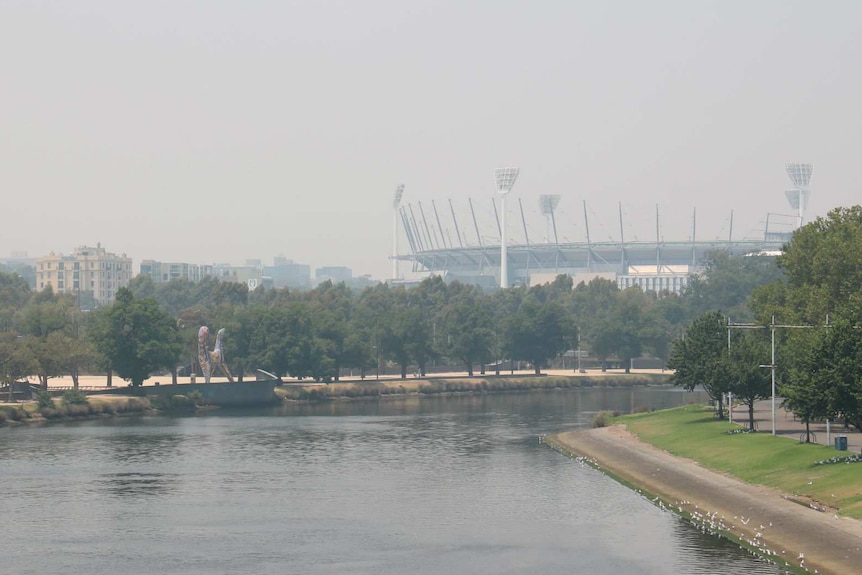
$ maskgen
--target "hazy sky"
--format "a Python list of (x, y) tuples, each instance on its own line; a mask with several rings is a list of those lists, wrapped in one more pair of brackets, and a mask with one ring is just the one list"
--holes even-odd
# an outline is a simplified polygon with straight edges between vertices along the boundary
[(527, 217), (539, 221), (533, 241), (543, 239), (538, 194), (561, 194), (557, 223), (563, 240), (583, 240), (583, 201), (587, 203), (593, 240), (619, 239), (618, 201), (623, 203), (626, 239), (654, 239), (657, 204), (665, 240), (690, 238), (692, 209), (697, 208), (697, 239), (727, 237), (730, 211), (734, 209), (734, 238), (761, 234), (767, 212), (787, 213), (785, 161), (814, 162), (809, 216), (860, 202), (859, 158), (862, 139), (862, 1), (588, 1), (276, 0), (0, 1), (0, 258), (21, 250), (33, 257), (100, 242), (109, 250), (140, 260), (243, 263), (245, 259), (282, 255), (310, 266), (349, 265), (355, 272), (385, 279), (391, 271), (392, 197), (397, 184), (405, 183), (404, 204), (465, 208), (468, 196), (492, 223), (493, 169), (519, 165), (521, 174), (508, 203), (514, 242), (521, 237), (517, 200), (521, 197)]

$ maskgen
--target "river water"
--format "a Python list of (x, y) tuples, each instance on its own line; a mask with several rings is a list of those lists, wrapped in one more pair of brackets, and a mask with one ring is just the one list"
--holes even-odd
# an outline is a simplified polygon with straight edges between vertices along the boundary
[(597, 389), (531, 393), (280, 406), (187, 417), (143, 417), (0, 429), (0, 572), (11, 574), (87, 573), (100, 574), (454, 574), (778, 574), (780, 569), (748, 554), (731, 543), (705, 534), (595, 470), (539, 444), (538, 435), (588, 426), (594, 413), (602, 409), (664, 408), (705, 398), (673, 389)]

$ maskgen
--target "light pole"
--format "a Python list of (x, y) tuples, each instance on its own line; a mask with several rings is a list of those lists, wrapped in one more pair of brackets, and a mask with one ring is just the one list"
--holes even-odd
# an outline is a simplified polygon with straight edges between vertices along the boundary
[[(772, 435), (776, 435), (776, 371), (777, 367), (776, 360), (776, 349), (775, 340), (776, 328), (795, 329), (811, 329), (819, 326), (807, 325), (799, 325), (775, 324), (775, 317), (773, 314), (769, 326), (763, 325), (751, 324), (733, 323), (728, 320), (728, 354), (730, 351), (730, 329), (758, 329), (769, 328), (771, 332), (771, 363), (758, 365), (761, 368), (769, 368), (771, 371), (771, 429)], [(828, 314), (825, 327), (830, 328)]]
[[(771, 318), (770, 328), (771, 330), (771, 364), (767, 365), (758, 365), (762, 368), (769, 368), (771, 371), (771, 422), (772, 426), (771, 431), (772, 435), (776, 435), (776, 383), (775, 376), (776, 372), (775, 349), (775, 329), (776, 327), (774, 315)], [(789, 326), (781, 326), (784, 327), (791, 327)]]
[(377, 345), (374, 345), (375, 354), (376, 362), (376, 370), (375, 379), (379, 381), (379, 350)]
[(577, 363), (576, 365), (577, 373), (583, 373), (581, 366), (581, 338), (580, 329), (578, 325), (577, 330), (577, 346), (576, 351)]
[(398, 210), (403, 194), (405, 185), (399, 184), (396, 189), (393, 200), (393, 261), (392, 280), (398, 280), (398, 252), (397, 248), (398, 232)]
[(495, 173), (496, 190), (501, 196), (501, 252), (500, 275), (500, 287), (504, 288), (508, 287), (507, 253), (506, 247), (506, 230), (505, 219), (506, 215), (505, 200), (506, 196), (511, 190), (519, 174), (519, 168), (510, 167), (508, 168), (496, 168)]

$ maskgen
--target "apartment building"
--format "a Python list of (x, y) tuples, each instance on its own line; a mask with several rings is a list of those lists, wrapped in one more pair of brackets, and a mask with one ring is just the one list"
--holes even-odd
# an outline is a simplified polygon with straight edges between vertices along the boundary
[(177, 262), (163, 262), (152, 260), (144, 260), (140, 266), (140, 274), (145, 275), (150, 277), (154, 283), (161, 283), (168, 282), (175, 279), (183, 279), (192, 282), (199, 282), (205, 277), (213, 275), (213, 266), (197, 264)]
[(83, 246), (76, 248), (73, 254), (67, 255), (53, 253), (36, 259), (36, 288), (41, 291), (50, 285), (55, 293), (90, 294), (98, 306), (112, 304), (119, 289), (128, 286), (132, 276), (132, 260), (124, 254), (119, 256), (108, 252), (98, 243), (95, 247)]

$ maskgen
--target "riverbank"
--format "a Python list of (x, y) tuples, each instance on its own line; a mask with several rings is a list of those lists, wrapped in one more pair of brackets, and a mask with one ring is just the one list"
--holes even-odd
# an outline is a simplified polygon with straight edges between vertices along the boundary
[(547, 437), (543, 440), (550, 446), (567, 455), (581, 458), (625, 484), (637, 489), (661, 506), (691, 519), (692, 523), (702, 530), (733, 539), (776, 564), (801, 572), (805, 571), (839, 575), (856, 572), (862, 564), (862, 522), (813, 509), (804, 501), (775, 489), (747, 483), (733, 477), (707, 469), (692, 460), (674, 456), (638, 439), (621, 424), (609, 427), (569, 432)]
[(497, 393), (519, 391), (542, 391), (562, 389), (586, 389), (596, 387), (641, 387), (653, 385), (668, 385), (669, 374), (653, 373), (640, 373), (630, 374), (610, 373), (587, 375), (558, 374), (549, 373), (540, 375), (522, 374), (517, 375), (456, 376), (431, 377), (401, 380), (395, 379), (341, 382), (326, 384), (298, 384), (282, 385), (276, 389), (276, 394), (286, 401), (325, 401), (386, 398), (416, 395), (434, 395), (464, 393)]
[[(274, 393), (281, 401), (312, 402), (342, 401), (396, 398), (454, 394), (479, 394), (600, 388), (641, 387), (667, 385), (669, 374), (642, 372), (629, 374), (610, 372), (597, 372), (593, 374), (578, 374), (551, 372), (539, 376), (525, 373), (510, 375), (470, 377), (455, 375), (407, 379), (384, 378), (372, 380), (355, 380), (328, 384), (287, 381), (275, 388)], [(64, 413), (60, 410), (50, 412), (47, 418), (35, 410), (35, 402), (0, 403), (0, 426), (20, 423), (101, 418), (117, 410), (128, 411), (123, 395), (116, 397), (99, 393), (109, 390), (104, 386), (81, 385), (88, 391), (89, 406), (69, 406), (70, 413)], [(145, 391), (157, 389), (165, 395), (186, 386), (157, 385), (157, 379), (144, 387)], [(141, 412), (165, 409), (163, 402), (155, 405), (144, 397), (133, 398), (147, 403), (145, 407), (139, 406), (133, 410)], [(49, 390), (60, 395), (66, 387), (63, 381), (52, 380)], [(229, 389), (240, 385), (219, 381), (211, 385)], [(128, 388), (113, 388), (121, 394)], [(202, 392), (203, 403), (207, 403), (207, 394)], [(258, 382), (247, 382), (241, 385), (252, 386)], [(108, 401), (115, 398), (120, 403)]]
[(53, 406), (40, 408), (36, 401), (31, 401), (12, 403), (0, 403), (0, 427), (27, 424), (39, 424), (51, 422), (89, 420), (107, 417), (138, 415), (159, 411), (147, 398), (127, 396), (101, 396), (88, 398), (87, 403), (64, 404), (55, 400)]

